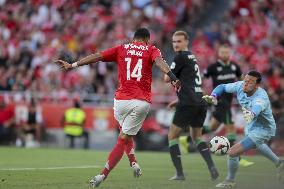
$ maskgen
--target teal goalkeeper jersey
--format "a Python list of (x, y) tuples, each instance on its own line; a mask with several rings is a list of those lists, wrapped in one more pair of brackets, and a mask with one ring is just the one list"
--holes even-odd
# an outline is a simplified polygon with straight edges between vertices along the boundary
[(275, 136), (276, 129), (276, 125), (272, 112), (270, 101), (268, 96), (266, 92), (263, 88), (259, 87), (253, 95), (249, 97), (243, 91), (243, 81), (239, 81), (234, 83), (224, 84), (217, 86), (212, 92), (212, 94), (219, 96), (224, 92), (230, 93), (234, 93), (237, 95), (237, 99), (240, 105), (245, 108), (253, 112), (255, 115), (254, 119), (249, 123), (246, 125), (245, 130), (246, 133), (249, 132), (256, 130), (261, 130), (262, 132), (266, 132), (266, 134), (271, 136)]

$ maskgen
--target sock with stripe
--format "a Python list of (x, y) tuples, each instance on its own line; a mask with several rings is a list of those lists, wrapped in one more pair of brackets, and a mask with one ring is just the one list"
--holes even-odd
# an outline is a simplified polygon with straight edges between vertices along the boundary
[(117, 142), (116, 144), (109, 155), (107, 162), (104, 168), (101, 173), (105, 175), (105, 178), (103, 179), (106, 179), (111, 170), (114, 168), (121, 159), (124, 153), (125, 147), (125, 139), (123, 139), (119, 137)]
[(125, 144), (125, 152), (129, 160), (130, 166), (132, 166), (133, 162), (137, 162), (135, 156), (135, 151), (134, 153), (135, 149), (133, 139), (134, 138), (131, 138), (127, 140)]
[(176, 168), (176, 172), (178, 176), (183, 175), (183, 170), (181, 160), (181, 154), (178, 142), (178, 139), (173, 139), (175, 140), (170, 140), (169, 142), (169, 146), (171, 158), (174, 166)]
[(198, 150), (205, 161), (206, 162), (209, 169), (213, 167), (214, 165), (214, 163), (211, 157), (211, 156), (208, 145), (201, 139), (199, 137), (195, 142)]
[(227, 137), (230, 143), (230, 147), (231, 147), (235, 144), (236, 138), (236, 134), (234, 133), (229, 133), (228, 132)]

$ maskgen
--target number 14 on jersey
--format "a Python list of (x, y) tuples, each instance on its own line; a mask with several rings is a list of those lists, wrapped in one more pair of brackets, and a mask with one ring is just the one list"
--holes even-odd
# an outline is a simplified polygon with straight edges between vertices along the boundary
[(142, 59), (138, 59), (134, 68), (131, 73), (130, 67), (131, 69), (132, 59), (130, 58), (125, 58), (125, 60), (127, 64), (127, 80), (130, 80), (132, 78), (136, 78), (137, 82), (138, 80), (139, 82), (142, 77), (141, 71), (142, 69)]

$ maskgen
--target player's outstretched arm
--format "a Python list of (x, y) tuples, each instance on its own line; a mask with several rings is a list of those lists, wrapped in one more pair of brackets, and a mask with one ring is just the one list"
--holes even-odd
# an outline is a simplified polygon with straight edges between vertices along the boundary
[(156, 58), (155, 59), (155, 64), (161, 71), (167, 75), (168, 78), (169, 76), (169, 82), (170, 80), (172, 84), (176, 89), (178, 91), (180, 90), (181, 84), (180, 80), (173, 74), (170, 68), (163, 58), (162, 57), (158, 57)]
[(202, 97), (207, 103), (217, 105), (218, 101), (217, 102), (217, 98), (221, 96), (224, 92), (229, 93), (236, 93), (237, 91), (238, 85), (241, 83), (239, 82), (234, 82), (236, 83), (221, 84), (219, 85), (215, 88), (214, 89), (211, 93), (211, 95), (206, 95)]
[(78, 61), (75, 62), (71, 64), (65, 61), (61, 60), (55, 60), (54, 62), (58, 64), (62, 70), (67, 71), (77, 67), (89, 64), (94, 63), (101, 61), (103, 57), (102, 57), (101, 53), (94, 53), (96, 54), (92, 54), (83, 58)]
[(217, 105), (218, 103), (217, 97), (221, 95), (225, 90), (225, 86), (226, 85), (222, 84), (220, 85), (219, 85), (215, 88), (214, 89), (210, 95), (204, 95), (202, 98), (209, 104)]

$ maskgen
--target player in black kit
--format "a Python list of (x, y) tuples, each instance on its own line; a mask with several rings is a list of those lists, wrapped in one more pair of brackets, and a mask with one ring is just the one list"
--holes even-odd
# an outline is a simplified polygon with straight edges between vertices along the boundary
[[(211, 77), (213, 84), (213, 88), (217, 87), (218, 85), (223, 84), (232, 83), (240, 79), (242, 74), (240, 67), (234, 62), (230, 61), (231, 51), (229, 46), (225, 44), (221, 46), (218, 50), (218, 60), (214, 63), (209, 66), (204, 72), (204, 76), (207, 78)], [(236, 138), (236, 134), (232, 119), (231, 107), (233, 95), (229, 93), (224, 93), (219, 99), (211, 118), (209, 127), (205, 127), (205, 132), (209, 132), (217, 130), (219, 126), (223, 123), (226, 129), (227, 137), (230, 142), (230, 146), (234, 145)], [(253, 164), (253, 163), (243, 159), (240, 162), (241, 165), (246, 166)]]
[[(169, 180), (185, 180), (181, 160), (181, 155), (178, 140), (179, 136), (183, 130), (190, 126), (191, 128), (191, 138), (195, 141), (197, 148), (207, 164), (209, 170), (211, 175), (211, 179), (214, 180), (219, 176), (218, 172), (211, 157), (209, 149), (206, 143), (201, 139), (203, 124), (206, 116), (207, 108), (205, 101), (202, 98), (202, 86), (201, 88), (202, 81), (198, 64), (195, 56), (188, 51), (188, 45), (189, 41), (187, 33), (183, 31), (177, 31), (173, 34), (172, 41), (173, 47), (176, 54), (171, 65), (171, 70), (178, 78), (183, 83), (180, 91), (177, 91), (178, 100), (172, 103), (171, 106), (176, 105), (176, 110), (172, 124), (169, 130), (168, 137), (170, 153), (172, 161), (176, 169), (176, 174)], [(165, 75), (163, 79), (167, 82), (171, 82), (169, 76)]]

